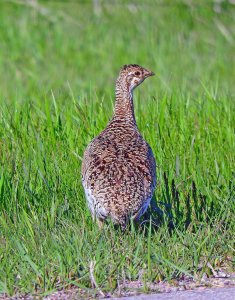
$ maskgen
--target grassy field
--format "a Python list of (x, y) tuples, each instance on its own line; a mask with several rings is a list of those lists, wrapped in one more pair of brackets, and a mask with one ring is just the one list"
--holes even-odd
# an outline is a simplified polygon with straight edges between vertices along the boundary
[[(58, 288), (74, 285), (86, 289), (91, 289), (89, 266), (95, 261), (94, 274), (98, 286), (105, 292), (113, 292), (123, 280), (141, 280), (146, 283), (165, 279), (172, 280), (186, 275), (198, 280), (205, 274), (211, 275), (210, 263), (215, 270), (224, 267), (229, 272), (235, 269), (235, 179), (235, 140), (234, 136), (235, 120), (235, 5), (226, 0), (219, 4), (214, 1), (149, 1), (101, 1), (96, 5), (89, 1), (2, 1), (0, 5), (0, 243), (0, 292), (10, 295), (29, 293), (46, 294)], [(92, 221), (85, 200), (81, 184), (80, 168), (84, 149), (91, 139), (103, 129), (112, 115), (115, 79), (121, 66), (130, 63), (138, 63), (158, 74), (144, 83), (135, 91), (135, 110), (138, 127), (151, 146), (156, 157), (158, 182), (151, 217), (140, 229), (132, 226), (124, 235), (109, 223), (101, 232)]]

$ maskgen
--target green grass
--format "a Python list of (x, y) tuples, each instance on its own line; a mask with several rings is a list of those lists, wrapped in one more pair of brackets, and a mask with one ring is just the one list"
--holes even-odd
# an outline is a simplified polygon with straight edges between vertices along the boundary
[[(112, 5), (101, 1), (101, 11), (96, 11), (89, 1), (79, 2), (35, 1), (36, 6), (25, 5), (23, 1), (1, 1), (0, 12), (0, 209), (0, 292), (12, 295), (28, 292), (42, 294), (72, 284), (85, 288), (91, 288), (89, 268), (91, 262), (96, 261), (94, 276), (102, 291), (114, 291), (118, 281), (138, 279), (141, 272), (144, 283), (162, 279), (170, 280), (185, 274), (199, 280), (206, 272), (209, 276), (208, 261), (215, 269), (225, 265), (228, 271), (234, 270), (235, 233), (235, 183), (234, 179), (235, 155), (235, 99), (234, 95), (235, 61), (235, 33), (234, 26), (235, 6), (224, 0), (217, 10), (214, 2), (202, 1), (189, 5), (187, 1), (148, 1), (144, 6), (141, 1), (137, 6), (124, 1), (113, 1)], [(121, 65), (126, 63), (138, 63), (156, 72), (157, 76), (146, 81), (135, 93), (135, 108), (137, 122), (140, 130), (151, 146), (156, 157), (158, 178), (152, 220), (142, 230), (132, 227), (123, 235), (109, 223), (101, 232), (92, 221), (85, 200), (80, 177), (81, 160), (85, 148), (89, 141), (105, 127), (112, 114), (115, 78)]]

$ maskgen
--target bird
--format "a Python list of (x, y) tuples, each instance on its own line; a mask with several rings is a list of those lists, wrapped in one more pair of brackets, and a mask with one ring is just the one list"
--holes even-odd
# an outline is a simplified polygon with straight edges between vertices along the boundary
[(148, 208), (156, 186), (156, 161), (152, 149), (142, 136), (138, 129), (135, 117), (133, 98), (133, 90), (147, 78), (156, 74), (151, 71), (136, 64), (129, 64), (122, 67), (116, 80), (114, 113), (106, 128), (90, 142), (84, 153), (81, 170), (82, 176), (82, 182), (88, 206), (94, 221), (96, 221), (101, 229), (106, 219), (111, 219), (114, 224), (119, 224), (124, 232), (129, 221), (131, 220), (138, 221)]

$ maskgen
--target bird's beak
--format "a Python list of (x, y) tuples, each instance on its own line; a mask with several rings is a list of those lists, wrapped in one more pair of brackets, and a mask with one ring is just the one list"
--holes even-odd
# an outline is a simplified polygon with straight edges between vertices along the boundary
[(145, 68), (144, 76), (145, 74), (145, 78), (152, 76), (156, 75), (155, 74), (155, 73), (146, 69)]

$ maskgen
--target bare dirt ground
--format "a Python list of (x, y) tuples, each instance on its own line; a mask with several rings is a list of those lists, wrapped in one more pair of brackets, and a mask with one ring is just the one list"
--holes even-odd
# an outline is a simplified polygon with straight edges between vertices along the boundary
[(189, 300), (187, 299), (194, 300), (225, 300), (223, 299), (230, 300), (234, 300), (235, 298), (235, 286), (234, 288), (230, 287), (231, 288), (219, 288), (201, 289), (197, 289), (185, 291), (180, 291), (172, 293), (163, 293), (143, 295), (137, 296), (133, 296), (125, 298), (118, 298), (112, 300), (173, 300), (171, 299), (178, 300)]
[[(8, 300), (9, 299), (14, 300), (18, 299), (31, 300), (35, 299), (52, 300), (65, 299), (63, 300), (72, 299), (97, 299), (125, 297), (132, 297), (129, 299), (134, 299), (133, 296), (142, 295), (139, 299), (145, 298), (143, 294), (164, 293), (175, 297), (180, 294), (176, 292), (181, 291), (200, 291), (204, 290), (205, 292), (211, 288), (218, 288), (218, 293), (223, 287), (225, 292), (227, 293), (231, 292), (231, 299), (235, 299), (233, 296), (235, 289), (235, 272), (228, 274), (223, 273), (219, 274), (215, 274), (211, 277), (204, 276), (200, 282), (187, 277), (186, 276), (180, 279), (169, 281), (171, 282), (164, 281), (158, 282), (154, 282), (150, 284), (145, 284), (141, 281), (126, 281), (119, 283), (117, 289), (112, 292), (105, 293), (105, 291), (90, 289), (84, 290), (74, 286), (69, 288), (53, 292), (49, 296), (35, 295), (31, 295), (27, 294), (23, 295), (18, 295), (13, 297), (9, 297), (3, 294), (0, 295), (0, 299)], [(213, 297), (208, 299), (222, 299), (212, 296)], [(198, 299), (193, 297), (194, 293), (190, 293), (192, 294), (192, 299)], [(187, 299), (186, 298), (181, 298), (173, 298), (176, 299)], [(161, 299), (169, 299), (164, 297)], [(155, 299), (153, 294), (152, 299)], [(191, 300), (191, 296), (188, 296)], [(231, 289), (227, 288), (231, 287)]]

